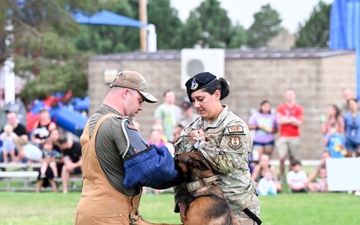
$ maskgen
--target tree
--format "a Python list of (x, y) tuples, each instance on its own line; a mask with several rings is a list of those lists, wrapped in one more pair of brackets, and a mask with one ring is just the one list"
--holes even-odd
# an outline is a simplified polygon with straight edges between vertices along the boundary
[(281, 23), (282, 21), (279, 14), (276, 10), (272, 9), (268, 3), (267, 5), (262, 6), (260, 11), (254, 14), (254, 22), (250, 27), (247, 32), (248, 36), (247, 41), (247, 46), (253, 48), (258, 48), (265, 47), (268, 41), (273, 37), (278, 34), (279, 31), (282, 30)]
[(204, 0), (196, 9), (190, 12), (190, 15), (186, 22), (183, 29), (181, 31), (180, 40), (182, 47), (193, 47), (197, 45), (206, 48), (226, 48), (231, 42), (234, 37), (232, 36), (234, 33), (233, 27), (231, 21), (227, 15), (227, 11), (220, 7), (220, 2), (217, 0)]
[(148, 10), (148, 24), (154, 24), (156, 28), (157, 36), (157, 45), (158, 49), (178, 49), (182, 47), (178, 39), (180, 31), (183, 25), (181, 21), (178, 17), (177, 11), (170, 6), (170, 0), (149, 0), (147, 8)]
[[(140, 40), (139, 29), (134, 27), (115, 26), (101, 25), (81, 25), (81, 31), (76, 37), (74, 41), (77, 48), (82, 51), (91, 51), (96, 54), (105, 54), (117, 52), (121, 52), (139, 50), (140, 46)], [(120, 4), (118, 0), (106, 0), (101, 4), (101, 8), (112, 12), (118, 14), (124, 15), (124, 16), (136, 19), (139, 18), (138, 9), (138, 1), (130, 0), (121, 0)]]
[(26, 82), (20, 95), (24, 99), (26, 103), (36, 99), (42, 99), (51, 93), (72, 91), (74, 96), (82, 97), (86, 95), (87, 87), (87, 59), (86, 54), (80, 54), (73, 45), (70, 38), (77, 33), (79, 26), (72, 17), (71, 13), (80, 10), (91, 12), (97, 11), (99, 5), (97, 1), (89, 0), (78, 1), (76, 0), (64, 0), (60, 1), (54, 0), (43, 0), (21, 1), (7, 0), (2, 2), (1, 7), (1, 22), (2, 26), (7, 20), (14, 28), (9, 31), (4, 29), (4, 25), (0, 29), (0, 40), (6, 39), (11, 34), (13, 36), (11, 45), (5, 45), (0, 51), (1, 55), (5, 58), (12, 57), (15, 62), (15, 73), (26, 80)]
[(305, 25), (299, 24), (298, 31), (296, 35), (296, 41), (295, 43), (296, 47), (307, 47), (326, 48), (330, 45), (328, 44), (329, 36), (330, 16), (331, 4), (327, 4), (322, 1), (320, 1), (318, 5), (315, 6), (308, 20), (303, 24)]

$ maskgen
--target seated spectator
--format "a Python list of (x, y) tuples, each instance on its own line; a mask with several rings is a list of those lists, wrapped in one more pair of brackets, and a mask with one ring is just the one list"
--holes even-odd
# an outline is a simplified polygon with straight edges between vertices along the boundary
[(324, 168), (325, 170), (326, 168), (326, 159), (331, 158), (329, 151), (323, 151), (321, 155), (321, 160), (319, 164), (315, 167), (315, 169), (311, 172), (310, 173), (308, 177), (308, 181), (311, 182), (315, 180), (319, 175), (320, 174), (320, 170)]
[(163, 126), (160, 124), (155, 124), (152, 126), (152, 130), (156, 130), (159, 131), (161, 138), (164, 143), (167, 143), (168, 141), (167, 137), (166, 136), (163, 131)]
[(43, 149), (42, 147), (43, 155), (43, 160), (41, 160), (40, 177), (41, 178), (46, 178), (46, 171), (49, 166), (54, 176), (55, 177), (59, 177), (58, 172), (56, 165), (56, 159), (57, 159), (61, 158), (61, 154), (57, 151), (53, 149), (53, 145), (51, 140), (49, 139), (47, 139), (43, 144)]
[(42, 152), (43, 150), (43, 157), (41, 161), (41, 166), (37, 184), (36, 187), (36, 192), (40, 192), (41, 187), (44, 186), (48, 186), (48, 182), (50, 184), (53, 189), (54, 192), (58, 192), (58, 188), (57, 185), (53, 179), (54, 177), (58, 177), (58, 171), (56, 166), (56, 162), (60, 157), (61, 159), (61, 154), (53, 149), (53, 145), (51, 140), (50, 139), (46, 139), (43, 143)]
[(63, 189), (63, 193), (68, 193), (68, 185), (71, 173), (72, 174), (80, 174), (82, 173), (81, 169), (82, 159), (81, 157), (82, 155), (80, 142), (72, 140), (71, 138), (61, 138), (60, 140), (59, 138), (59, 143), (62, 150), (63, 157), (63, 161), (64, 163), (62, 169), (61, 174)]
[(330, 128), (328, 132), (324, 137), (324, 143), (330, 153), (331, 157), (334, 158), (343, 158), (344, 155), (348, 155), (347, 154), (345, 147), (345, 140), (344, 135), (340, 133), (339, 128), (339, 124), (337, 123), (333, 123), (331, 126), (331, 130)]
[(29, 141), (22, 138), (17, 138), (15, 142), (16, 147), (18, 150), (18, 158), (19, 162), (22, 162), (30, 164), (33, 163), (37, 163), (41, 161), (42, 157), (42, 153), (41, 149), (34, 145), (30, 143), (29, 142)]
[(15, 153), (15, 141), (18, 136), (14, 133), (13, 128), (13, 126), (9, 124), (6, 124), (4, 127), (4, 133), (3, 131), (0, 135), (0, 139), (2, 142), (2, 147), (4, 163), (8, 163), (9, 161), (8, 156), (9, 154), (11, 158), (11, 162), (16, 163), (18, 160)]
[(307, 191), (306, 186), (307, 188), (308, 179), (307, 174), (302, 169), (302, 165), (300, 161), (298, 160), (293, 160), (291, 164), (291, 171), (288, 172), (286, 177), (287, 183), (291, 192), (294, 193), (306, 193)]
[(309, 182), (308, 184), (308, 188), (310, 192), (326, 192), (328, 191), (327, 176), (327, 172), (325, 168), (321, 168), (319, 172), (319, 175), (320, 177), (316, 179), (316, 182)]
[(152, 129), (150, 133), (150, 139), (147, 144), (150, 145), (155, 144), (153, 145), (161, 146), (165, 145), (165, 142), (163, 141), (161, 132), (157, 129)]
[(259, 181), (257, 186), (257, 190), (258, 194), (262, 196), (271, 195), (276, 195), (277, 193), (277, 189), (276, 184), (273, 177), (273, 173), (269, 170), (268, 169), (265, 173), (264, 177), (262, 177)]
[(263, 154), (261, 157), (258, 165), (256, 165), (252, 174), (252, 178), (255, 182), (258, 187), (258, 182), (259, 182), (261, 178), (265, 177), (265, 174), (269, 171), (271, 174), (271, 176), (275, 184), (277, 193), (280, 193), (282, 190), (282, 186), (277, 177), (277, 174), (275, 168), (270, 165), (270, 159), (269, 155)]
[(59, 140), (62, 135), (62, 133), (60, 129), (61, 128), (56, 127), (55, 129), (51, 130), (49, 137), (50, 140), (52, 141), (54, 150), (59, 151), (57, 152), (61, 152), (61, 149), (59, 144)]
[(39, 120), (34, 123), (34, 126), (31, 133), (31, 142), (36, 145), (40, 146), (49, 136), (51, 131), (56, 128), (56, 124), (51, 120), (50, 112), (46, 109), (42, 109), (39, 113)]
[[(14, 112), (8, 112), (6, 115), (6, 119), (7, 123), (12, 125), (14, 129), (14, 133), (19, 137), (25, 139), (23, 140), (28, 140), (28, 134), (24, 125), (19, 122), (19, 119), (16, 113)], [(1, 133), (5, 130), (3, 129), (2, 129)]]

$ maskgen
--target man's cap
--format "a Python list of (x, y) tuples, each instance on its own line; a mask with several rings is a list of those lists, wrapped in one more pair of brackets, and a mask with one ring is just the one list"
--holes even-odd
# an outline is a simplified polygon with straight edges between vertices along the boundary
[(110, 85), (110, 88), (115, 87), (131, 88), (130, 89), (136, 90), (143, 96), (145, 101), (150, 103), (154, 103), (158, 102), (158, 99), (151, 94), (149, 92), (147, 83), (144, 77), (139, 73), (135, 71), (120, 71), (116, 76), (113, 81)]
[(192, 107), (192, 103), (188, 102), (189, 101), (184, 101), (183, 103), (182, 101), (181, 108), (185, 111)]
[(209, 72), (202, 72), (197, 74), (188, 80), (185, 84), (187, 90), (187, 94), (190, 101), (191, 101), (191, 94), (196, 91), (207, 87), (213, 83), (217, 80), (217, 77)]

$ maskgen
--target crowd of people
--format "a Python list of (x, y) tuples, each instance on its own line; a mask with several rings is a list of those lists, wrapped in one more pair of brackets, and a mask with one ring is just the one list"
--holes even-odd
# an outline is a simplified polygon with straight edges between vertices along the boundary
[(54, 192), (58, 192), (60, 184), (53, 179), (56, 178), (61, 178), (62, 188), (63, 193), (68, 193), (69, 178), (71, 174), (81, 174), (81, 147), (79, 141), (73, 136), (61, 128), (57, 126), (55, 122), (51, 120), (49, 109), (44, 108), (40, 110), (38, 119), (29, 133), (24, 125), (19, 122), (19, 116), (16, 112), (10, 111), (6, 111), (6, 120), (5, 124), (0, 132), (0, 136), (2, 156), (1, 162), (7, 164), (22, 163), (27, 165), (34, 164), (40, 164), (40, 168), (33, 168), (39, 171), (39, 174), (36, 185), (36, 191), (39, 192), (47, 186), (51, 186)]
[[(286, 183), (291, 193), (306, 192), (328, 192), (326, 164), (325, 162), (327, 158), (359, 157), (360, 149), (360, 115), (358, 111), (358, 103), (352, 91), (347, 88), (343, 90), (343, 96), (346, 103), (339, 106), (332, 104), (327, 107), (327, 114), (321, 115), (320, 127), (323, 137), (323, 148), (320, 163), (308, 174), (302, 169), (302, 165), (299, 158), (300, 128), (304, 119), (303, 107), (296, 103), (296, 94), (294, 90), (287, 90), (285, 94), (285, 102), (279, 105), (274, 112), (271, 112), (271, 107), (269, 102), (265, 100), (260, 104), (260, 110), (251, 115), (248, 122), (250, 130), (253, 130), (253, 142), (254, 144), (253, 153), (249, 159), (252, 176), (257, 185), (257, 190), (260, 195), (273, 195), (282, 192), (282, 184)], [(279, 174), (270, 163), (270, 158), (272, 157), (273, 149), (277, 149), (279, 160)], [(285, 167), (285, 161), (288, 156), (289, 162), (289, 168), (287, 173)]]
[[(159, 101), (148, 92), (146, 80), (137, 71), (123, 71), (116, 75), (102, 104), (89, 119), (79, 141), (64, 135), (62, 130), (52, 121), (48, 109), (40, 110), (39, 119), (29, 134), (18, 120), (15, 112), (7, 112), (7, 121), (0, 134), (4, 163), (20, 162), (27, 163), (41, 163), (36, 191), (40, 191), (44, 185), (50, 185), (54, 191), (58, 191), (58, 185), (52, 178), (61, 176), (64, 194), (68, 192), (69, 178), (71, 174), (84, 174), (82, 196), (77, 208), (76, 224), (85, 224), (97, 213), (109, 214), (121, 212), (128, 216), (118, 220), (140, 220), (137, 214), (137, 210), (141, 194), (153, 191), (156, 195), (166, 188), (174, 187), (175, 203), (175, 212), (179, 212), (182, 223), (186, 220), (186, 213), (192, 198), (186, 185), (182, 183), (173, 183), (179, 175), (175, 167), (173, 157), (180, 153), (200, 151), (219, 178), (218, 183), (236, 217), (242, 224), (261, 224), (260, 215), (260, 205), (257, 195), (275, 195), (282, 192), (285, 182), (291, 193), (318, 192), (327, 192), (326, 158), (356, 157), (360, 156), (360, 118), (357, 101), (349, 89), (343, 91), (348, 107), (329, 105), (327, 115), (322, 116), (319, 130), (323, 133), (324, 148), (320, 164), (308, 175), (303, 169), (299, 158), (300, 144), (300, 128), (304, 121), (304, 111), (302, 106), (296, 102), (296, 92), (291, 89), (286, 90), (283, 103), (278, 105), (274, 111), (268, 99), (261, 102), (258, 110), (251, 114), (247, 123), (235, 114), (228, 107), (220, 102), (230, 94), (227, 81), (208, 72), (202, 72), (189, 79), (185, 84), (187, 97), (177, 106), (175, 93), (171, 90), (166, 90), (163, 95), (163, 102), (158, 105), (153, 114), (154, 121), (148, 140), (144, 140), (139, 132), (141, 125), (134, 118), (143, 108), (143, 102), (154, 103)], [(270, 163), (276, 149), (279, 162), (279, 169)], [(99, 202), (99, 207), (93, 205), (89, 207), (93, 201)], [(285, 165), (287, 158), (290, 163), (287, 171)]]

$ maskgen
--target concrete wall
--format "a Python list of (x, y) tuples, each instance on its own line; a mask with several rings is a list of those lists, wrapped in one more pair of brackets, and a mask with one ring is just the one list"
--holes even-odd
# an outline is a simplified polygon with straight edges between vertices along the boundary
[[(284, 101), (284, 94), (287, 88), (293, 88), (297, 94), (298, 103), (304, 107), (305, 120), (301, 130), (301, 159), (318, 159), (319, 155), (322, 150), (322, 137), (320, 129), (320, 115), (326, 112), (327, 104), (335, 104), (339, 105), (343, 104), (342, 88), (351, 88), (355, 91), (356, 83), (355, 70), (356, 72), (355, 54), (351, 52), (335, 54), (315, 54), (313, 57), (286, 57), (281, 58), (269, 57), (247, 59), (225, 56), (225, 78), (230, 84), (230, 95), (222, 102), (228, 105), (233, 112), (247, 121), (250, 115), (250, 111), (258, 108), (261, 101), (265, 99), (269, 100), (274, 108)], [(127, 69), (136, 70), (142, 74), (148, 81), (150, 92), (161, 100), (163, 92), (168, 89), (175, 91), (179, 105), (186, 95), (185, 90), (181, 88), (181, 61), (179, 53), (174, 52), (172, 57), (166, 57), (146, 55), (142, 58), (136, 57), (130, 58), (128, 54), (112, 57), (94, 57), (89, 64), (89, 80), (90, 114), (99, 106), (108, 90), (108, 85), (104, 83), (103, 76), (104, 69), (116, 69), (120, 71)], [(150, 130), (153, 123), (153, 112), (158, 104), (145, 104), (144, 109), (135, 119), (141, 124), (141, 131), (144, 137), (148, 140)]]

